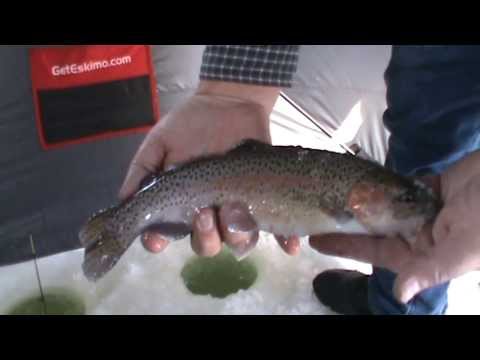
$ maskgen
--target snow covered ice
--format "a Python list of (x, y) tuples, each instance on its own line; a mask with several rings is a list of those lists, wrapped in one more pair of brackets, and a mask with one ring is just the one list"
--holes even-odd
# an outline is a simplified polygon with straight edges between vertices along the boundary
[[(39, 268), (44, 288), (52, 286), (70, 288), (83, 296), (88, 314), (314, 314), (331, 313), (314, 298), (311, 286), (311, 279), (321, 270), (338, 265), (335, 259), (323, 256), (311, 250), (304, 239), (301, 253), (294, 257), (286, 255), (280, 248), (272, 236), (262, 233), (258, 244), (249, 256), (257, 268), (258, 276), (254, 284), (247, 290), (241, 290), (222, 299), (210, 296), (194, 295), (186, 287), (180, 275), (183, 265), (194, 255), (188, 239), (172, 242), (162, 254), (150, 254), (136, 241), (113, 270), (97, 283), (90, 283), (81, 274), (82, 250), (64, 253), (39, 260)], [(2, 311), (6, 311), (13, 304), (37, 290), (36, 280), (29, 268), (33, 263), (25, 263), (0, 269), (0, 297), (6, 300), (2, 302)]]
[[(372, 270), (369, 265), (339, 258), (322, 255), (310, 248), (306, 240), (302, 238), (302, 248), (300, 254), (294, 257), (285, 254), (271, 235), (262, 233), (258, 244), (249, 257), (257, 266), (258, 276), (254, 284), (247, 290), (241, 290), (222, 299), (209, 296), (194, 295), (186, 287), (180, 275), (183, 266), (193, 255), (188, 239), (170, 243), (164, 253), (155, 255), (145, 251), (137, 240), (113, 270), (97, 283), (91, 283), (86, 280), (81, 271), (83, 250), (73, 251), (41, 259), (38, 263), (44, 288), (61, 287), (74, 291), (82, 296), (85, 303), (87, 314), (263, 314), (308, 315), (334, 314), (314, 297), (311, 283), (316, 274), (326, 269), (338, 267), (356, 269), (368, 273)], [(2, 299), (0, 313), (5, 313), (14, 304), (38, 291), (32, 262), (0, 268), (0, 298)], [(478, 284), (480, 277), (478, 273), (472, 273), (454, 281), (450, 290), (450, 303), (449, 314), (480, 314), (480, 288)]]

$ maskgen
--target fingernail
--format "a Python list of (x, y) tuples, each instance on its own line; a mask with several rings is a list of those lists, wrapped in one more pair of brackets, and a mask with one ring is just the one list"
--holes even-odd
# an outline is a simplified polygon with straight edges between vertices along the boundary
[(237, 261), (240, 261), (247, 257), (253, 250), (258, 242), (259, 236), (258, 232), (246, 232), (247, 236), (246, 238), (241, 239), (241, 241), (234, 243), (229, 242), (225, 242), (227, 247), (235, 257)]
[(296, 244), (290, 248), (290, 250), (289, 255), (294, 256), (298, 255), (300, 252), (300, 244)]
[(240, 226), (236, 223), (231, 223), (227, 225), (227, 231), (230, 233), (234, 234), (238, 234), (249, 233), (250, 231), (250, 229), (246, 230), (244, 227)]
[(223, 208), (221, 212), (221, 216), (224, 220), (227, 225), (227, 231), (231, 233), (247, 233), (257, 230), (257, 225), (255, 221), (244, 207), (242, 207), (238, 206), (232, 208), (227, 211), (228, 207)]
[(251, 250), (244, 252), (242, 252), (237, 254), (236, 252), (233, 252), (233, 254), (235, 258), (237, 261), (241, 261), (245, 259), (251, 252)]
[(165, 249), (168, 244), (168, 241), (160, 237), (160, 235), (147, 232), (143, 234), (141, 238), (143, 246), (147, 249), (147, 251), (154, 253), (158, 253)]
[(201, 213), (199, 216), (198, 223), (197, 223), (199, 230), (205, 232), (211, 230), (213, 227), (213, 219), (211, 215), (209, 214)]
[(254, 249), (248, 246), (237, 247), (227, 245), (233, 255), (237, 261), (240, 261), (247, 257), (251, 252)]
[(405, 304), (406, 304), (420, 291), (420, 287), (419, 282), (414, 279), (408, 280), (404, 287), (400, 292), (400, 300)]

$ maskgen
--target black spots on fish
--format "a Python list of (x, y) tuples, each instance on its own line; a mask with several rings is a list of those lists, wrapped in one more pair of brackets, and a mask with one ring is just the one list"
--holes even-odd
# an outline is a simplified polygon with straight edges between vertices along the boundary
[(247, 169), (250, 171), (255, 171), (253, 170), (258, 169), (259, 163), (257, 158), (252, 158), (248, 163)]
[(288, 191), (290, 200), (301, 203), (307, 202), (308, 200), (308, 196), (305, 192), (298, 188), (289, 188)]
[(339, 182), (334, 182), (332, 187), (331, 192), (337, 196), (338, 197), (341, 193), (341, 184), (337, 183)]
[(272, 171), (276, 173), (278, 172), (280, 166), (278, 160), (277, 160), (274, 158), (270, 160), (270, 164), (272, 168)]
[(303, 176), (309, 176), (311, 174), (312, 170), (313, 169), (309, 166), (305, 166), (301, 168), (300, 175)]
[(332, 178), (329, 172), (325, 172), (325, 173), (320, 175), (322, 178), (326, 183), (330, 183)]
[(200, 179), (200, 174), (196, 171), (191, 174), (191, 179), (195, 181), (199, 181)]
[(319, 207), (325, 210), (332, 211), (335, 209), (339, 208), (339, 203), (338, 199), (335, 195), (328, 191), (327, 191), (323, 193), (322, 193), (320, 197), (317, 199)]
[(121, 212), (129, 212), (132, 207), (133, 203), (134, 202), (129, 202), (127, 203), (126, 203), (122, 209), (123, 211)]
[(234, 169), (234, 167), (235, 163), (231, 162), (227, 162), (229, 161), (225, 162), (224, 167), (224, 171), (226, 171), (226, 173), (231, 173)]

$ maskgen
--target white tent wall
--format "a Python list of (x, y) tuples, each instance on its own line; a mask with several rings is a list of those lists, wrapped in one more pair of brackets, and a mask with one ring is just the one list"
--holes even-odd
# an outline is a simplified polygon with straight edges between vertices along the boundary
[(169, 111), (176, 105), (180, 103), (190, 95), (193, 94), (198, 84), (198, 77), (205, 45), (152, 45), (152, 54), (157, 80), (157, 88), (160, 101), (160, 107), (161, 115), (165, 115)]
[(315, 46), (301, 46), (300, 51), (298, 69), (294, 77), (292, 88), (286, 89), (285, 93), (310, 114), (325, 128), (333, 134), (333, 140), (348, 144), (357, 143), (368, 156), (379, 162), (384, 162), (387, 149), (388, 133), (383, 126), (382, 117), (386, 107), (386, 91), (383, 75), (389, 61), (391, 52), (391, 46), (385, 45), (319, 45)]
[[(305, 146), (318, 147), (335, 150), (339, 147), (334, 142), (350, 144), (357, 143), (369, 157), (383, 163), (387, 148), (388, 133), (383, 127), (382, 116), (386, 107), (383, 74), (390, 58), (391, 46), (385, 45), (364, 46), (360, 45), (317, 45), (309, 46), (303, 45), (300, 49), (298, 69), (294, 77), (292, 87), (284, 92), (293, 100), (315, 118), (318, 123), (333, 135), (333, 142), (329, 139), (305, 118), (280, 99), (276, 106), (272, 115), (272, 136), (275, 144), (301, 144)], [(194, 92), (198, 82), (198, 77), (204, 45), (154, 45), (152, 49), (158, 84), (161, 111), (163, 115)]]

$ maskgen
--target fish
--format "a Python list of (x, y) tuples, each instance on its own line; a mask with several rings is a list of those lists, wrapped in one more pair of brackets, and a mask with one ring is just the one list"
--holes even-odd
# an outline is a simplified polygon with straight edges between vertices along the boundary
[(257, 226), (257, 230), (285, 236), (305, 236), (334, 233), (368, 234), (387, 237), (398, 237), (413, 246), (416, 236), (423, 226), (433, 222), (441, 208), (442, 204), (431, 188), (416, 179), (398, 174), (373, 161), (348, 154), (294, 146), (279, 146), (248, 139), (224, 153), (197, 158), (164, 172), (157, 174), (155, 178), (128, 199), (100, 211), (90, 217), (79, 232), (79, 240), (84, 248), (83, 273), (88, 280), (97, 281), (112, 269), (138, 236), (149, 229), (158, 232), (172, 241), (182, 239), (191, 234), (194, 216), (200, 209), (208, 207), (218, 208), (227, 203), (243, 203)]

